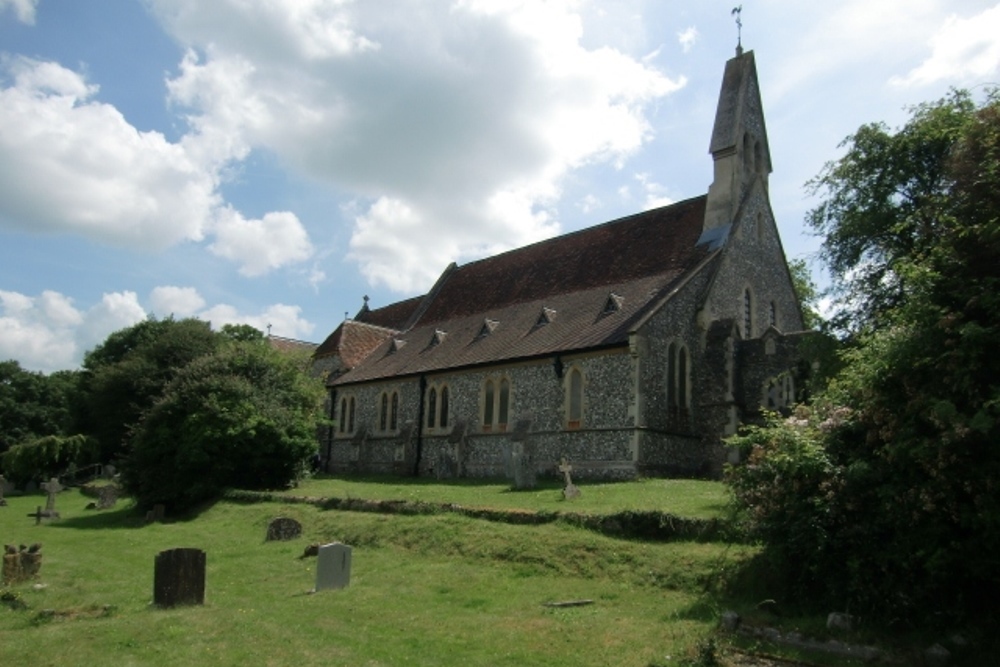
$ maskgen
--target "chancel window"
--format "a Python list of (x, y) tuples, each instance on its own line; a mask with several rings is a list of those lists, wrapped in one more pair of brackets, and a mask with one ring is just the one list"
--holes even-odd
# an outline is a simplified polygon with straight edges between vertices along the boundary
[(672, 425), (688, 425), (690, 418), (691, 389), (690, 384), (690, 357), (687, 347), (678, 342), (671, 342), (668, 347), (667, 370), (667, 392), (668, 420)]

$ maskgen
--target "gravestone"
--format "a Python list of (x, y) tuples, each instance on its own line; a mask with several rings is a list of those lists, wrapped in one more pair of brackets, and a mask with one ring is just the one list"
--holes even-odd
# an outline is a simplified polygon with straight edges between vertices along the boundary
[(162, 504), (155, 504), (152, 510), (147, 511), (146, 518), (146, 523), (157, 523), (163, 521), (165, 514), (165, 506)]
[(156, 555), (154, 563), (154, 604), (161, 607), (172, 607), (180, 605), (204, 605), (206, 560), (206, 552), (195, 548), (177, 548), (163, 551)]
[(505, 460), (508, 477), (511, 481), (512, 488), (516, 490), (522, 490), (535, 489), (537, 482), (536, 470), (531, 445), (521, 441), (514, 441), (508, 443), (505, 449)]
[(111, 464), (106, 465), (102, 466), (101, 475), (104, 479), (109, 480), (113, 479), (117, 473), (115, 466)]
[(5, 545), (2, 569), (2, 584), (7, 585), (13, 585), (37, 576), (41, 566), (42, 556), (40, 550), (42, 545), (37, 543), (28, 548), (21, 544), (20, 551), (12, 545)]
[(346, 588), (350, 582), (350, 575), (352, 551), (352, 547), (338, 542), (319, 546), (318, 554), (315, 591)]
[(563, 473), (565, 482), (565, 486), (563, 490), (563, 497), (568, 500), (579, 497), (581, 494), (579, 488), (574, 485), (571, 478), (572, 467), (564, 456), (558, 468), (559, 472)]
[(65, 489), (54, 476), (50, 481), (41, 485), (46, 492), (47, 496), (45, 511), (51, 516), (55, 511), (55, 506), (56, 494)]
[(6, 487), (6, 481), (4, 477), (0, 474), (0, 506), (5, 506), (8, 504), (4, 498), (4, 494)]
[(271, 521), (268, 526), (265, 541), (285, 541), (295, 539), (301, 536), (302, 530), (302, 526), (297, 520), (286, 517), (278, 517)]
[(118, 486), (111, 484), (100, 488), (98, 492), (98, 499), (95, 507), (100, 510), (105, 509), (109, 509), (115, 506), (117, 502), (119, 494)]

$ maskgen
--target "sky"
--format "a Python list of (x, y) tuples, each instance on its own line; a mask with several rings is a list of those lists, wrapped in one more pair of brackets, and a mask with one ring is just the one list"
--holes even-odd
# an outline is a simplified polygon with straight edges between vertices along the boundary
[(79, 367), (85, 353), (115, 331), (149, 317), (197, 317), (221, 325), (242, 322), (274, 335), (319, 343), (369, 298), (373, 309), (426, 291), (451, 261), (460, 263), (705, 193), (713, 176), (708, 147), (723, 69), (739, 41), (756, 56), (772, 160), (770, 195), (788, 258), (814, 259), (820, 243), (804, 226), (805, 213), (817, 203), (804, 184), (841, 153), (841, 141), (865, 122), (906, 123), (907, 109), (963, 86), (981, 98), (988, 87), (1000, 84), (1000, 3), (989, 0), (743, 0), (738, 28), (732, 0), (153, 0), (0, 0), (0, 359), (16, 359), (25, 369), (46, 372)]

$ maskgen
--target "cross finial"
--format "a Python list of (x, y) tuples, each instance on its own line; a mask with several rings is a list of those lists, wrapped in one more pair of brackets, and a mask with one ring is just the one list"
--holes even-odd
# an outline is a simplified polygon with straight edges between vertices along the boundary
[(271, 335), (271, 331), (272, 325), (273, 324), (269, 323), (267, 325), (267, 336), (270, 337)]
[(737, 56), (741, 56), (743, 52), (741, 41), (741, 33), (742, 23), (741, 19), (742, 5), (732, 8), (731, 15), (736, 17), (735, 21), (738, 29), (738, 42), (736, 50)]

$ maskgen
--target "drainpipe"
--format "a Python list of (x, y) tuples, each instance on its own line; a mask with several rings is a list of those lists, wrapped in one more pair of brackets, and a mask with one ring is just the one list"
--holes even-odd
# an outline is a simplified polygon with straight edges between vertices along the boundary
[(422, 440), (424, 424), (424, 418), (423, 420), (425, 401), (425, 396), (427, 385), (427, 381), (425, 376), (421, 375), (418, 382), (419, 392), (417, 426), (416, 450), (413, 471), (413, 477), (419, 477), (419, 467), (422, 455)]

